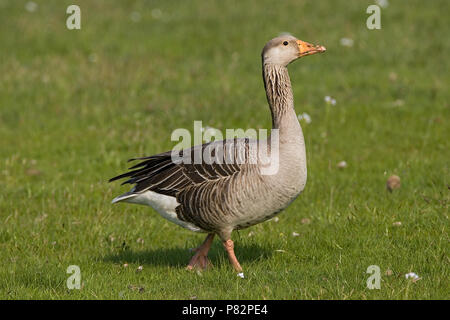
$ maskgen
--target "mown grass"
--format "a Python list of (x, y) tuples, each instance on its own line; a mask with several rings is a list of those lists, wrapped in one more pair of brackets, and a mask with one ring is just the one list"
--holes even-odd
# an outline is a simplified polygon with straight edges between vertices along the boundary
[[(254, 299), (449, 299), (448, 213), (449, 195), (449, 73), (450, 27), (443, 13), (450, 10), (448, 1), (389, 1), (389, 7), (382, 9), (382, 30), (367, 30), (365, 9), (372, 1), (76, 1), (82, 11), (82, 30), (70, 31), (65, 28), (66, 10), (71, 1), (38, 1), (36, 10), (28, 13), (25, 1), (0, 0), (0, 42), (0, 186), (0, 298), (7, 299)], [(110, 205), (110, 199), (128, 189), (105, 181), (126, 169), (126, 158), (168, 151), (176, 144), (169, 137), (175, 128), (193, 128), (194, 119), (216, 128), (269, 128), (271, 123), (261, 79), (260, 52), (265, 42), (285, 30), (306, 41), (326, 45), (328, 53), (303, 59), (290, 66), (297, 113), (308, 112), (313, 122), (303, 124), (308, 156), (308, 185), (301, 196), (278, 219), (235, 233), (236, 253), (244, 268), (246, 279), (237, 278), (217, 239), (211, 251), (212, 270), (200, 273), (183, 270), (191, 254), (187, 249), (197, 246), (204, 238), (167, 222), (149, 208), (130, 205)], [(379, 265), (382, 273), (381, 290), (366, 289), (367, 266)], [(79, 265), (82, 273), (82, 290), (67, 290), (68, 265)], [(402, 187), (392, 193), (385, 191), (386, 178), (393, 173), (401, 177)], [(414, 283), (404, 278), (407, 272), (416, 272), (422, 279)], [(340, 46), (340, 38), (354, 39), (354, 47)], [(334, 107), (323, 102), (326, 94), (338, 100)], [(344, 159), (348, 165), (344, 170), (335, 165)]]

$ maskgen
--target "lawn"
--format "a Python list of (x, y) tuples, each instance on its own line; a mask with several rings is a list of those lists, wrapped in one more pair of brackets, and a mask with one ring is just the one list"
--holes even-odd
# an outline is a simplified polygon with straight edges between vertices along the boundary
[[(0, 299), (450, 299), (448, 218), (450, 197), (449, 150), (450, 25), (444, 13), (450, 11), (449, 1), (389, 0), (389, 5), (381, 10), (381, 30), (368, 30), (366, 9), (373, 1), (348, 0), (330, 1), (75, 1), (81, 7), (81, 30), (66, 29), (66, 8), (74, 1), (30, 1), (0, 0), (0, 60)], [(170, 150), (176, 143), (169, 138), (175, 128), (193, 129), (194, 120), (223, 131), (227, 128), (270, 128), (271, 121), (261, 77), (261, 50), (267, 40), (288, 31), (303, 40), (327, 46), (327, 53), (304, 58), (289, 66), (297, 113), (308, 113), (311, 123), (302, 122), (308, 159), (308, 180), (305, 191), (276, 219), (234, 233), (236, 253), (244, 269), (245, 280), (236, 276), (219, 241), (215, 239), (210, 256), (214, 267), (204, 272), (185, 271), (192, 249), (203, 241), (204, 235), (192, 233), (161, 218), (153, 209), (129, 204), (110, 205), (111, 199), (129, 189), (107, 180), (127, 169), (126, 159)], [(68, 265), (80, 266), (82, 284), (80, 290), (69, 290), (66, 285)], [(379, 265), (381, 273), (380, 289), (367, 289), (368, 266)], [(401, 187), (389, 193), (386, 189), (386, 179), (395, 174), (401, 178)], [(421, 278), (417, 281), (404, 278), (411, 271)], [(353, 46), (342, 45), (341, 38), (353, 39)], [(335, 105), (325, 102), (326, 95), (337, 101)], [(337, 167), (342, 160), (348, 165), (344, 168)]]

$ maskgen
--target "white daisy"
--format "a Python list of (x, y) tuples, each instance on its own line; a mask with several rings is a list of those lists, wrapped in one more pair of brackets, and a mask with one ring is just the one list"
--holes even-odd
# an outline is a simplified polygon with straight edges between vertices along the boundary
[(341, 38), (340, 40), (340, 44), (343, 46), (347, 47), (351, 47), (355, 44), (354, 43), (353, 39), (349, 38)]

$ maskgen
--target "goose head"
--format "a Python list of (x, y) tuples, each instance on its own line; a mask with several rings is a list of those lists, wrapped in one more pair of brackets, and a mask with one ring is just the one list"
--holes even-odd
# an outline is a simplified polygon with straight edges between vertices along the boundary
[(298, 39), (290, 35), (284, 35), (275, 38), (269, 41), (264, 47), (262, 53), (263, 64), (272, 64), (286, 67), (290, 63), (302, 57), (326, 51), (326, 47), (319, 45), (314, 45), (304, 41)]

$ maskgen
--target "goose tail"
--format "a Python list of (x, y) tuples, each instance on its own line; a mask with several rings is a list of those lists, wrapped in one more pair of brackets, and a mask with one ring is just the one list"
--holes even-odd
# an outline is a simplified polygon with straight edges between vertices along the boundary
[(112, 204), (117, 203), (123, 201), (129, 202), (125, 200), (127, 200), (131, 198), (134, 198), (137, 194), (132, 192), (128, 192), (114, 198), (111, 202)]

